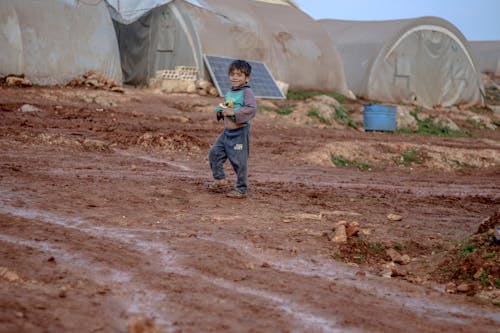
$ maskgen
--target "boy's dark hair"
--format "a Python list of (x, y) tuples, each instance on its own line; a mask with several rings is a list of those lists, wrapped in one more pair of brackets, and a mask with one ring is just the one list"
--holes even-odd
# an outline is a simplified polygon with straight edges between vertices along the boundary
[(230, 65), (228, 70), (228, 74), (229, 74), (234, 70), (239, 70), (247, 76), (250, 76), (252, 68), (250, 64), (246, 61), (242, 60), (234, 60)]

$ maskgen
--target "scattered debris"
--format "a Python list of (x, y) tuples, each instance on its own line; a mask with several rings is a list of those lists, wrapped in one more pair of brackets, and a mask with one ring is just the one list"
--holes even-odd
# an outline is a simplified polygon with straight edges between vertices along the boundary
[(83, 77), (78, 77), (72, 80), (68, 84), (68, 86), (75, 87), (82, 87), (80, 86), (92, 87), (98, 89), (102, 89), (120, 93), (124, 93), (125, 91), (121, 85), (115, 81), (107, 78), (101, 73), (97, 71), (88, 71), (81, 76)]
[(32, 86), (32, 82), (26, 78), (24, 74), (14, 75), (16, 74), (10, 74), (3, 78), (0, 78), (0, 84), (6, 84), (7, 86), (28, 87)]

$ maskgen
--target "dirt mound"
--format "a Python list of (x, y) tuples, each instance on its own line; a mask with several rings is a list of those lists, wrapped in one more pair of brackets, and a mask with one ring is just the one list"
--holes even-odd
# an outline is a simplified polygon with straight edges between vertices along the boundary
[(500, 224), (500, 211), (497, 211), (480, 225), (477, 232), (457, 244), (445, 257), (445, 258), (433, 275), (436, 280), (443, 283), (448, 283), (447, 291), (451, 293), (457, 292), (461, 292), (473, 295), (485, 290), (500, 290), (500, 241), (497, 240), (494, 233), (494, 226)]
[(355, 140), (351, 142), (343, 142), (327, 143), (305, 156), (305, 160), (312, 161), (321, 165), (352, 166), (356, 166), (360, 169), (383, 168), (390, 166), (411, 167), (418, 167), (450, 171), (468, 168), (489, 168), (494, 167), (500, 163), (500, 159), (497, 148), (485, 149), (480, 149), (464, 147), (454, 147), (424, 144), (417, 144), (403, 142), (395, 143), (373, 142), (369, 143)]
[(137, 143), (143, 147), (148, 148), (159, 148), (170, 151), (178, 151), (194, 153), (200, 153), (203, 149), (207, 148), (207, 144), (201, 140), (193, 136), (188, 135), (181, 133), (157, 134), (145, 133), (138, 139)]

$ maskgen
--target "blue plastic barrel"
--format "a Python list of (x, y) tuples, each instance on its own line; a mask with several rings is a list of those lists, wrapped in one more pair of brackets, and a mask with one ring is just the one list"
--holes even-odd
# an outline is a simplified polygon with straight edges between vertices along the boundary
[(365, 131), (388, 131), (392, 132), (395, 131), (396, 125), (396, 107), (387, 105), (375, 104), (365, 104), (364, 107), (363, 119)]

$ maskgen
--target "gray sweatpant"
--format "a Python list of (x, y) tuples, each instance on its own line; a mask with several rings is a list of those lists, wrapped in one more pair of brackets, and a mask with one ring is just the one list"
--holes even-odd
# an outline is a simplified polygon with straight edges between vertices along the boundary
[(219, 136), (211, 148), (209, 154), (209, 161), (213, 176), (217, 180), (223, 179), (226, 177), (224, 171), (224, 164), (228, 158), (237, 176), (237, 180), (235, 188), (238, 192), (247, 193), (248, 189), (248, 168), (249, 146), (250, 123), (247, 126), (236, 129), (225, 129)]

